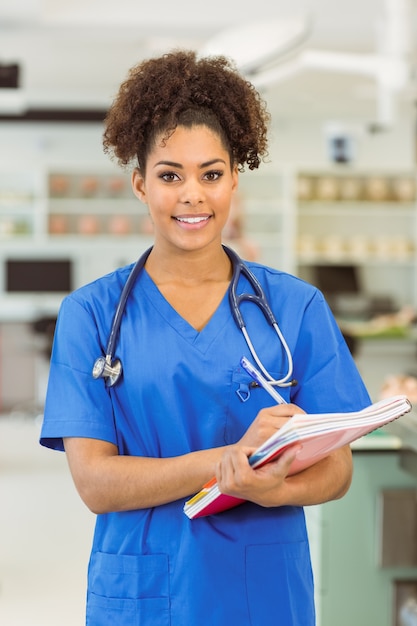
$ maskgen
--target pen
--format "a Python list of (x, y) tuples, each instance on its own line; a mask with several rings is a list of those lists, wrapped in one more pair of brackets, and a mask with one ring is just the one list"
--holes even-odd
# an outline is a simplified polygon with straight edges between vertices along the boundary
[(273, 399), (279, 404), (286, 404), (285, 400), (277, 391), (269, 381), (263, 376), (259, 370), (250, 363), (246, 357), (242, 357), (240, 362), (242, 366), (245, 370), (262, 388), (266, 390)]

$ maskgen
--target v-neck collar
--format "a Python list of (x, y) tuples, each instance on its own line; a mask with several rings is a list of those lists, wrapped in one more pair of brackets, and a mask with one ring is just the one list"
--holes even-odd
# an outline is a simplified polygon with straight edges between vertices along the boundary
[(231, 318), (228, 297), (228, 289), (225, 293), (219, 305), (210, 319), (201, 331), (196, 330), (192, 325), (179, 314), (163, 295), (146, 270), (145, 268), (141, 273), (139, 284), (145, 295), (151, 303), (158, 314), (163, 317), (166, 323), (168, 324), (189, 343), (193, 345), (202, 352), (206, 351), (213, 341)]

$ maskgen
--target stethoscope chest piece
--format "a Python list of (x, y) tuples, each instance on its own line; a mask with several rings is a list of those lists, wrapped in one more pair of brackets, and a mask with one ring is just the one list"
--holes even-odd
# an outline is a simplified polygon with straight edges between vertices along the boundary
[(101, 356), (96, 359), (93, 367), (92, 374), (95, 379), (101, 378), (105, 379), (106, 386), (112, 387), (119, 379), (122, 373), (122, 365), (119, 359), (115, 359), (112, 364), (110, 358)]

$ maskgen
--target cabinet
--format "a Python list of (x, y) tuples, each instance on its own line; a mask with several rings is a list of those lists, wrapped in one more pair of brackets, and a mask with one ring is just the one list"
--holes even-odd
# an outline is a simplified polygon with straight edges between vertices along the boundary
[[(70, 163), (66, 164), (50, 165), (46, 163), (36, 168), (10, 171), (1, 168), (0, 185), (0, 264), (3, 268), (0, 278), (0, 296), (3, 302), (3, 311), (7, 309), (5, 302), (21, 304), (31, 290), (26, 288), (20, 293), (10, 289), (8, 271), (10, 261), (27, 260), (29, 270), (30, 260), (41, 259), (46, 262), (45, 275), (49, 262), (56, 265), (59, 260), (70, 261), (72, 271), (71, 288), (76, 288), (117, 267), (133, 261), (152, 243), (152, 228), (146, 207), (133, 194), (130, 184), (130, 176), (111, 164), (107, 167), (87, 162)], [(239, 191), (230, 222), (226, 228), (224, 242), (236, 249), (244, 258), (249, 258), (247, 244), (256, 250), (256, 258), (265, 263), (291, 271), (293, 267), (293, 195), (288, 188), (288, 175), (265, 164), (260, 170), (241, 174)], [(36, 288), (30, 294), (31, 301), (45, 308), (48, 300), (55, 309), (65, 291), (54, 293)]]
[(134, 237), (149, 232), (149, 225), (145, 206), (133, 195), (128, 174), (118, 174), (111, 172), (96, 172), (91, 169), (83, 172), (79, 171), (49, 172), (47, 176), (47, 220), (46, 229), (48, 238), (63, 237), (81, 237), (85, 236), (106, 238), (111, 237)]
[[(252, 245), (259, 261), (317, 283), (315, 272), (318, 265), (356, 266), (360, 274), (360, 288), (369, 295), (379, 297), (389, 296), (398, 307), (408, 304), (417, 306), (417, 221), (415, 176), (413, 172), (359, 172), (343, 169), (325, 171), (299, 170), (291, 166), (263, 163), (259, 169), (242, 173), (231, 221), (225, 232), (225, 241), (247, 259), (245, 243)], [(38, 165), (12, 169), (5, 163), (0, 168), (0, 265), (4, 268), (9, 258), (71, 259), (74, 288), (136, 258), (153, 240), (146, 207), (134, 197), (130, 187), (129, 174), (121, 172), (114, 164), (100, 165), (93, 160), (86, 162), (69, 160), (67, 164), (42, 162)], [(9, 299), (6, 270), (0, 273), (0, 297)]]
[(2, 243), (7, 241), (11, 238), (34, 237), (42, 228), (40, 221), (42, 210), (42, 178), (36, 171), (28, 172), (22, 172), (15, 170), (2, 169), (0, 171), (0, 239)]
[(239, 196), (244, 217), (244, 233), (258, 248), (260, 261), (296, 275), (318, 285), (317, 268), (342, 268), (340, 280), (351, 280), (354, 271), (355, 284), (337, 284), (336, 290), (356, 291), (369, 297), (382, 308), (391, 306), (396, 310), (408, 304), (417, 309), (417, 215), (416, 176), (414, 171), (360, 171), (336, 168), (324, 171), (264, 164), (257, 171), (243, 173), (240, 178)]
[(302, 277), (312, 282), (317, 282), (317, 266), (332, 266), (357, 267), (357, 285), (340, 283), (340, 291), (357, 289), (376, 298), (388, 297), (399, 307), (406, 305), (417, 306), (417, 224), (415, 176), (413, 172), (343, 172), (339, 170), (327, 172), (302, 172), (298, 174), (296, 183), (297, 193), (297, 261), (296, 272)]
[(371, 625), (392, 626), (400, 623), (395, 604), (395, 590), (399, 581), (417, 581), (417, 567), (385, 567), (381, 566), (381, 497), (384, 490), (415, 489), (415, 478), (407, 474), (400, 466), (399, 453), (392, 450), (354, 452), (354, 475), (350, 490), (342, 499), (306, 509), (306, 513), (311, 546), (312, 560), (316, 586), (317, 626), (367, 626)]
[[(64, 293), (135, 259), (151, 242), (149, 223), (145, 206), (134, 197), (129, 185), (129, 175), (112, 168), (99, 168), (89, 163), (55, 169), (44, 165), (37, 168), (8, 171), (5, 166), (1, 168), (0, 183), (0, 290), (2, 317), (15, 319), (15, 313), (21, 318), (31, 319), (39, 313), (55, 312)], [(56, 272), (59, 266), (62, 271), (62, 290), (58, 287), (49, 275)], [(40, 279), (27, 276), (39, 264)], [(25, 272), (25, 279), (20, 287), (19, 272)]]

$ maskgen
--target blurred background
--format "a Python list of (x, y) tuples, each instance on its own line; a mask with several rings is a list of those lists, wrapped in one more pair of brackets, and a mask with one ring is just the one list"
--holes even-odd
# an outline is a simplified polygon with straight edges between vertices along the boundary
[[(102, 120), (129, 68), (141, 60), (179, 47), (196, 49), (200, 54), (226, 54), (259, 89), (273, 115), (269, 159), (256, 172), (244, 172), (224, 237), (244, 258), (265, 262), (313, 282), (323, 290), (339, 322), (374, 400), (400, 392), (417, 399), (416, 329), (417, 285), (416, 128), (417, 1), (413, 0), (296, 0), (211, 2), (207, 7), (188, 1), (148, 3), (140, 0), (72, 0), (0, 0), (0, 495), (0, 623), (9, 626), (75, 626), (83, 623), (86, 570), (94, 520), (75, 494), (64, 456), (38, 447), (52, 338), (59, 304), (66, 293), (120, 265), (131, 262), (151, 243), (152, 231), (145, 209), (131, 194), (129, 176), (102, 154)], [(398, 428), (376, 433), (355, 445), (355, 481), (344, 501), (308, 510), (317, 585), (318, 626), (394, 626), (417, 623), (417, 523), (414, 458), (415, 419), (413, 415)], [(406, 528), (398, 529), (391, 519), (406, 520)], [(348, 588), (356, 600), (345, 597)]]

